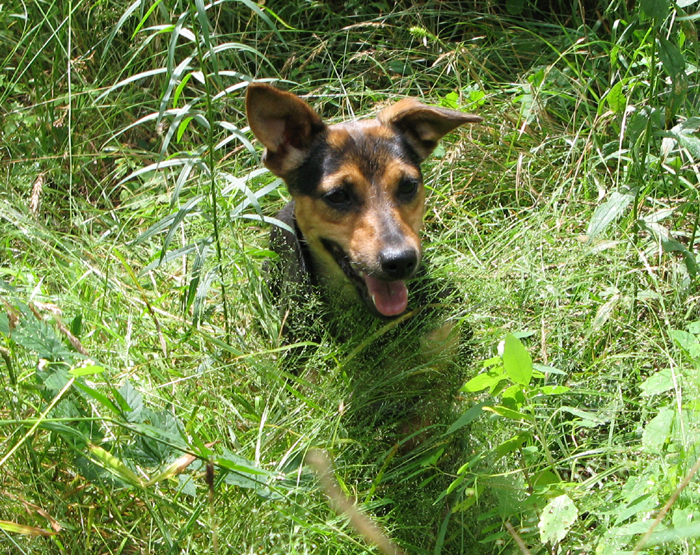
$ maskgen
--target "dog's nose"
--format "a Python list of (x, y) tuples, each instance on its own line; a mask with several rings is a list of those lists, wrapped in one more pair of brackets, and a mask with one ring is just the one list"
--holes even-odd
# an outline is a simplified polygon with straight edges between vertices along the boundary
[(382, 271), (387, 277), (393, 280), (400, 280), (405, 279), (411, 276), (415, 269), (418, 261), (418, 255), (414, 249), (388, 249), (381, 252), (379, 256), (379, 260)]

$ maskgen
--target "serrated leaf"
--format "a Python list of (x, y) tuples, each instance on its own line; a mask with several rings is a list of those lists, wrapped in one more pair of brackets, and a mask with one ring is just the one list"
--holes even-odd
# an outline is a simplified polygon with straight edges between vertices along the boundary
[(47, 388), (51, 390), (55, 393), (57, 393), (62, 390), (71, 379), (68, 373), (65, 369), (59, 368), (49, 374), (43, 381), (43, 385)]
[(132, 386), (131, 382), (127, 380), (119, 390), (119, 393), (130, 409), (130, 410), (126, 412), (126, 417), (129, 422), (139, 422), (141, 418), (141, 414), (144, 409), (143, 397), (141, 393)]
[(57, 335), (52, 326), (45, 322), (36, 319), (32, 316), (24, 316), (20, 321), (20, 323), (12, 332), (11, 337), (18, 344), (25, 348), (35, 352), (39, 358), (45, 359), (54, 362), (61, 362), (59, 361), (71, 362), (75, 354), (65, 346)]
[(669, 368), (665, 368), (646, 379), (640, 386), (643, 395), (649, 396), (659, 394), (668, 391), (674, 387), (671, 369)]
[(504, 340), (503, 361), (503, 367), (505, 372), (512, 381), (521, 385), (528, 385), (532, 376), (533, 370), (532, 360), (529, 353), (518, 338), (512, 334), (508, 334)]
[(626, 190), (622, 191), (616, 191), (611, 194), (609, 199), (596, 208), (588, 227), (587, 234), (590, 240), (603, 231), (614, 221), (621, 216), (627, 207), (635, 197), (635, 190)]
[(578, 517), (578, 509), (570, 498), (564, 494), (549, 501), (543, 510), (541, 516), (538, 526), (542, 543), (549, 543), (553, 545), (562, 541)]

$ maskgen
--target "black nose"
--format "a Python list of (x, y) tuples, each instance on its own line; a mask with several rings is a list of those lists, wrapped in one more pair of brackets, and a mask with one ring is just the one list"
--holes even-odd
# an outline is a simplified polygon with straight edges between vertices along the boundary
[(411, 276), (415, 269), (418, 261), (418, 257), (417, 252), (413, 249), (388, 249), (381, 252), (379, 256), (379, 260), (382, 271), (390, 280), (400, 280), (405, 279)]

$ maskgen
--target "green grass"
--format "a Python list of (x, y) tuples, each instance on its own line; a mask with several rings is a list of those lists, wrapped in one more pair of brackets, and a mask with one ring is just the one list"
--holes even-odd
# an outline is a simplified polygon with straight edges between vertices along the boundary
[[(692, 12), (645, 0), (630, 14), (620, 3), (601, 4), (597, 13), (549, 13), (526, 2), (521, 16), (487, 4), (431, 3), (420, 5), (291, 3), (252, 11), (252, 3), (227, 2), (205, 10), (191, 4), (129, 4), (41, 3), (0, 7), (0, 384), (0, 547), (7, 553), (376, 553), (331, 508), (303, 457), (311, 447), (327, 449), (341, 487), (409, 553), (522, 553), (508, 527), (535, 553), (630, 554), (654, 524), (645, 553), (697, 554), (699, 489), (692, 476), (697, 459), (699, 338), (696, 269), (698, 202), (697, 40)], [(404, 95), (480, 113), (488, 121), (450, 134), (424, 168), (429, 195), (424, 238), (434, 274), (451, 281), (462, 299), (451, 314), (472, 330), (469, 358), (457, 357), (445, 377), (416, 354), (418, 332), (394, 333), (371, 321), (372, 342), (363, 326), (347, 324), (348, 339), (339, 343), (317, 322), (303, 345), (290, 348), (280, 341), (281, 318), (266, 292), (263, 274), (269, 225), (261, 222), (283, 206), (289, 195), (261, 166), (242, 112), (246, 78), (275, 78), (308, 99), (330, 121), (367, 116)], [(411, 407), (412, 388), (427, 388), (431, 401)], [(470, 382), (455, 401), (446, 398), (450, 383)], [(490, 371), (487, 389), (471, 380)]]

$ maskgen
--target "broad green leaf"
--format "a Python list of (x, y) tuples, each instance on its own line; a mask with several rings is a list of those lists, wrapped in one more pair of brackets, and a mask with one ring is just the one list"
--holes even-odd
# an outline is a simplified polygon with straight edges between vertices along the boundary
[(605, 96), (605, 100), (612, 111), (616, 113), (620, 113), (624, 111), (627, 105), (627, 100), (623, 91), (623, 81), (618, 81), (614, 86), (610, 88)]
[(483, 409), (484, 403), (478, 403), (469, 409), (453, 423), (447, 431), (445, 435), (448, 435), (463, 427), (476, 419), (483, 414)]
[(618, 506), (616, 512), (614, 524), (617, 525), (621, 524), (631, 517), (645, 513), (649, 513), (658, 506), (658, 500), (656, 496), (650, 493), (643, 493), (630, 501), (625, 505)]
[(503, 405), (514, 410), (519, 410), (522, 406), (526, 404), (527, 400), (525, 396), (521, 385), (515, 384), (509, 387), (502, 392), (501, 395)]
[(673, 383), (671, 368), (664, 368), (664, 369), (654, 374), (645, 380), (640, 386), (643, 395), (649, 396), (659, 394), (667, 391), (673, 388), (674, 384)]
[(506, 373), (511, 380), (516, 383), (522, 385), (528, 385), (532, 376), (533, 369), (532, 360), (529, 353), (517, 337), (511, 334), (507, 334), (504, 342), (503, 359), (503, 366)]
[(504, 456), (514, 451), (519, 448), (527, 441), (531, 438), (531, 434), (527, 432), (521, 432), (497, 446), (496, 449), (496, 454), (499, 458)]
[(499, 367), (480, 374), (468, 381), (459, 391), (472, 392), (477, 392), (494, 386), (506, 378), (502, 368)]
[(695, 162), (700, 161), (700, 139), (693, 135), (686, 133), (678, 132), (678, 133), (671, 131), (670, 134), (676, 138), (681, 146), (687, 150), (693, 158)]
[(119, 393), (124, 401), (126, 402), (130, 409), (126, 414), (127, 420), (130, 422), (139, 422), (142, 413), (144, 409), (143, 397), (141, 393), (132, 386), (131, 382), (127, 380), (119, 390)]
[(657, 415), (650, 421), (645, 426), (642, 436), (642, 445), (645, 451), (652, 453), (659, 452), (664, 445), (670, 438), (673, 423), (675, 416), (675, 411), (668, 407), (661, 409)]
[(654, 19), (658, 21), (663, 20), (668, 14), (670, 7), (668, 0), (640, 0), (640, 6), (641, 10), (646, 17)]
[(697, 337), (691, 333), (680, 330), (671, 330), (669, 333), (670, 337), (682, 348), (687, 352), (689, 356), (695, 360), (700, 360), (700, 343)]
[(455, 110), (459, 110), (459, 96), (457, 92), (453, 91), (443, 97), (440, 102), (441, 106), (451, 109)]
[(609, 199), (598, 207), (595, 211), (588, 227), (587, 234), (590, 240), (603, 231), (622, 214), (635, 197), (636, 191), (634, 190), (625, 189), (622, 191), (616, 191), (611, 194)]
[(578, 517), (578, 510), (572, 500), (566, 495), (561, 495), (551, 500), (545, 507), (542, 512), (538, 526), (542, 543), (549, 543), (553, 545), (562, 541)]

